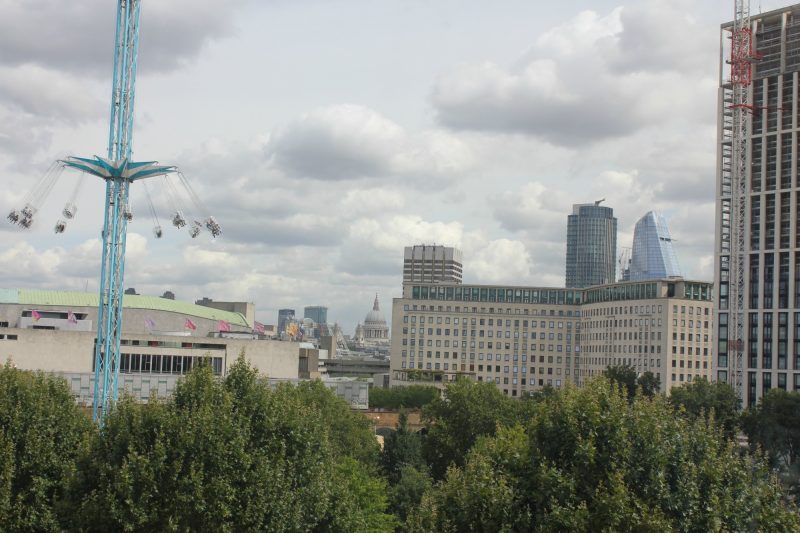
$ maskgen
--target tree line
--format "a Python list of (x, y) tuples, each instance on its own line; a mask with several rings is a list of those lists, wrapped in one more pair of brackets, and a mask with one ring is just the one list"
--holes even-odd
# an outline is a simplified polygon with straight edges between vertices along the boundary
[[(45, 374), (17, 370), (7, 364), (0, 369), (0, 531), (250, 531), (379, 532), (554, 531), (798, 531), (800, 523), (787, 476), (798, 452), (795, 435), (800, 420), (793, 393), (771, 392), (757, 409), (740, 416), (730, 387), (700, 381), (673, 391), (672, 396), (645, 393), (646, 380), (629, 389), (621, 371), (589, 382), (584, 388), (546, 389), (525, 400), (510, 399), (491, 384), (462, 380), (448, 385), (442, 393), (421, 390), (402, 392), (402, 405), (422, 404), (423, 432), (410, 431), (403, 413), (398, 427), (379, 449), (371, 423), (318, 381), (270, 388), (242, 356), (220, 380), (206, 366), (195, 369), (180, 382), (172, 399), (139, 403), (123, 397), (99, 428), (74, 403), (66, 381)], [(754, 449), (744, 451), (735, 439), (744, 428)]]

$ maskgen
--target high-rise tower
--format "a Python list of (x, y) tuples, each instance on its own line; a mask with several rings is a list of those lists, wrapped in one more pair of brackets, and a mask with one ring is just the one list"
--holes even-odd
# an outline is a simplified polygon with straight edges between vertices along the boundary
[(598, 205), (604, 200), (600, 200), (590, 204), (573, 204), (573, 213), (568, 216), (566, 266), (566, 288), (579, 288), (615, 282), (616, 254), (617, 220), (613, 215), (613, 208)]
[(454, 283), (459, 285), (462, 281), (462, 251), (456, 248), (439, 245), (417, 245), (404, 248), (403, 282), (413, 282)]
[[(736, 386), (745, 406), (752, 405), (769, 389), (800, 390), (800, 260), (800, 195), (798, 137), (800, 130), (798, 96), (798, 72), (800, 68), (800, 4), (760, 14), (742, 16), (737, 12), (737, 22), (724, 23), (721, 28), (720, 83), (718, 98), (718, 120), (715, 267), (717, 333), (715, 369), (717, 380), (730, 382)], [(732, 65), (729, 79), (727, 62)]]
[(285, 332), (288, 325), (295, 317), (295, 310), (286, 308), (287, 309), (279, 309), (278, 316), (278, 332), (280, 333)]
[(641, 218), (635, 225), (631, 259), (628, 276), (629, 281), (640, 281), (681, 276), (680, 268), (672, 244), (671, 236), (665, 219), (662, 214), (651, 210)]

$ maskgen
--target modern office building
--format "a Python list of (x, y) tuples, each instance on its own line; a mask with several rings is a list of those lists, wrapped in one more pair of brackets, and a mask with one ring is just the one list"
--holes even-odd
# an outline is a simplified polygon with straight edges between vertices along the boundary
[(673, 248), (671, 236), (666, 221), (661, 213), (650, 211), (641, 218), (635, 225), (631, 258), (626, 280), (639, 281), (661, 279), (673, 277), (680, 277), (681, 273), (677, 258)]
[(568, 216), (566, 262), (566, 288), (581, 288), (615, 282), (617, 223), (612, 208), (599, 205), (603, 200), (588, 204), (573, 204), (573, 213)]
[(643, 282), (626, 282), (584, 289), (423, 283), (404, 283), (402, 297), (393, 300), (390, 369), (390, 385), (429, 384), (441, 386), (462, 376), (477, 381), (491, 381), (508, 396), (521, 397), (548, 385), (558, 388), (569, 382), (581, 385), (589, 378), (603, 373), (610, 365), (629, 364), (640, 372), (651, 371), (659, 377), (662, 391), (667, 392), (674, 386), (690, 382), (697, 376), (712, 377), (713, 338), (712, 288), (710, 283), (669, 279)]
[(447, 283), (460, 284), (462, 280), (462, 251), (456, 248), (437, 245), (424, 245), (406, 246), (404, 250), (404, 256), (403, 279), (404, 283), (412, 282), (427, 283)]
[[(743, 232), (732, 223), (734, 154), (733, 147), (734, 125), (733, 87), (729, 79), (730, 40), (733, 22), (721, 26), (720, 81), (718, 93), (718, 119), (715, 268), (717, 328), (716, 375), (719, 380), (735, 383), (734, 368), (738, 353), (742, 354), (741, 393), (744, 406), (754, 405), (768, 389), (800, 390), (800, 221), (800, 155), (798, 141), (800, 107), (798, 100), (800, 61), (800, 4), (752, 16), (752, 38), (756, 59), (751, 63), (752, 82), (747, 89), (752, 99), (752, 110), (746, 114), (745, 143), (746, 193)], [(738, 247), (743, 240), (743, 285), (739, 291), (743, 299), (742, 338), (735, 338), (732, 316), (739, 306), (731, 296), (740, 286), (737, 275), (732, 269), (733, 242)]]
[(312, 320), (315, 324), (320, 325), (328, 325), (327, 316), (328, 308), (324, 306), (308, 306), (304, 308), (304, 317)]
[(279, 309), (278, 316), (278, 324), (277, 331), (279, 335), (284, 332), (289, 324), (295, 317), (295, 309)]

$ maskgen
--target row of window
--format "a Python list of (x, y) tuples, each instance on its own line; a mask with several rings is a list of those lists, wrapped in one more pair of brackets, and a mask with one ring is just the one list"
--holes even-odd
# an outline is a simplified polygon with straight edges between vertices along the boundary
[(581, 291), (566, 289), (525, 289), (458, 286), (452, 287), (438, 286), (420, 286), (414, 285), (412, 289), (412, 299), (420, 300), (468, 301), (522, 303), (560, 305), (575, 305), (581, 303)]
[(475, 307), (445, 306), (440, 305), (436, 306), (430, 305), (404, 304), (404, 311), (441, 312), (453, 313), (492, 314), (506, 314), (542, 316), (573, 316), (580, 317), (580, 310), (566, 310), (561, 309), (557, 311), (555, 309), (545, 310), (532, 309), (508, 308), (496, 308)]
[[(506, 319), (504, 324), (502, 319), (497, 319), (495, 325), (495, 319), (473, 318), (469, 321), (465, 316), (461, 321), (459, 317), (437, 316), (435, 323), (438, 325), (446, 325), (451, 324), (458, 325), (460, 324), (465, 327), (468, 325), (475, 326), (477, 325), (484, 326), (512, 327), (512, 319)], [(548, 328), (553, 329), (557, 327), (562, 330), (565, 326), (572, 329), (573, 321), (551, 321), (521, 320), (517, 319), (513, 321), (513, 327), (517, 330), (520, 326), (524, 329), (530, 328), (537, 328), (537, 322), (540, 328)], [(403, 324), (416, 324), (419, 317), (419, 324), (422, 325), (426, 323), (426, 317), (414, 315), (403, 315)], [(427, 316), (427, 324), (434, 324), (434, 316)], [(580, 327), (580, 322), (575, 322), (576, 327)]]
[[(505, 343), (497, 342), (469, 341), (469, 348), (474, 349), (501, 349), (526, 352), (530, 346), (530, 351), (536, 351), (538, 346), (534, 343), (529, 344), (523, 343)], [(539, 351), (558, 352), (566, 351), (568, 353), (573, 352), (573, 345), (569, 344), (564, 345), (560, 344), (539, 344)], [(426, 345), (423, 338), (418, 341), (414, 338), (408, 339), (404, 337), (401, 341), (401, 346), (420, 347), (434, 347), (434, 341), (429, 338)], [(449, 347), (458, 348), (460, 341), (436, 340), (435, 347)], [(465, 339), (460, 345), (461, 349), (468, 349), (467, 342)], [(580, 346), (574, 345), (574, 352), (580, 351)]]
[[(539, 333), (537, 338), (537, 333), (524, 331), (522, 335), (523, 340), (529, 338), (533, 339), (540, 338), (538, 339), (562, 340), (565, 338), (563, 333), (549, 333), (543, 332)], [(480, 338), (495, 338), (495, 332), (492, 330), (470, 330), (470, 337), (475, 338), (476, 336)], [(451, 334), (451, 328), (436, 328), (435, 335), (440, 336), (459, 336), (459, 329), (453, 329)], [(506, 329), (504, 338), (511, 340), (513, 332), (513, 339), (519, 339), (520, 335), (518, 331), (512, 332)], [(417, 335), (417, 328), (411, 327), (409, 332), (409, 327), (404, 327), (402, 331), (403, 335)], [(496, 332), (496, 339), (503, 339), (503, 332), (499, 330)], [(467, 330), (465, 329), (461, 330), (461, 337), (467, 337)], [(428, 328), (428, 335), (434, 335), (434, 328)], [(566, 333), (566, 340), (572, 340), (572, 333)], [(419, 335), (424, 336), (424, 328), (419, 328)], [(420, 338), (420, 341), (425, 340)]]
[(188, 374), (193, 368), (203, 364), (210, 365), (215, 375), (221, 375), (223, 370), (223, 357), (217, 357), (146, 354), (137, 354), (121, 353), (120, 358), (120, 373), (127, 373), (179, 374)]

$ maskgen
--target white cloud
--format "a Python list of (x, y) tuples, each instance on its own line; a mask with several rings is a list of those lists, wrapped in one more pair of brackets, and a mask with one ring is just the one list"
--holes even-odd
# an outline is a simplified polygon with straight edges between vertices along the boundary
[(324, 180), (388, 179), (398, 177), (415, 180), (424, 179), (428, 184), (445, 181), (453, 176), (466, 171), (472, 164), (472, 157), (466, 145), (453, 136), (441, 131), (409, 133), (397, 124), (368, 108), (356, 105), (344, 104), (317, 109), (304, 114), (281, 129), (272, 137), (266, 149), (276, 168), (291, 177)]
[(483, 283), (504, 283), (521, 284), (530, 279), (531, 271), (531, 258), (523, 243), (519, 241), (510, 240), (505, 238), (483, 243), (480, 247), (472, 251), (472, 256), (464, 260), (469, 269), (470, 276), (478, 279)]
[[(247, 299), (256, 302), (260, 320), (274, 322), (278, 307), (329, 304), (332, 317), (351, 326), (370, 308), (376, 291), (387, 310), (391, 296), (399, 296), (403, 247), (421, 242), (460, 246), (464, 252), (466, 281), (563, 286), (566, 222), (572, 204), (605, 198), (619, 218), (619, 245), (629, 245), (634, 222), (650, 208), (666, 213), (686, 275), (711, 279), (719, 22), (728, 14), (686, 1), (633, 0), (620, 9), (606, 3), (583, 3), (594, 10), (577, 13), (573, 4), (555, 5), (546, 18), (536, 18), (537, 7), (515, 0), (505, 10), (474, 1), (455, 11), (445, 3), (422, 3), (411, 9), (384, 2), (369, 9), (380, 35), (368, 33), (362, 17), (343, 17), (335, 30), (335, 43), (320, 49), (318, 42), (327, 42), (330, 8), (324, 3), (263, 3), (168, 0), (144, 3), (141, 56), (144, 121), (137, 120), (136, 147), (141, 153), (171, 149), (203, 202), (222, 224), (223, 237), (211, 242), (206, 234), (194, 240), (165, 221), (173, 208), (159, 181), (150, 186), (166, 235), (154, 240), (142, 187), (133, 188), (134, 218), (128, 243), (127, 284), (148, 295), (171, 289), (181, 298)], [(0, 0), (0, 165), (6, 189), (0, 196), (0, 208), (18, 207), (39, 162), (51, 150), (92, 148), (105, 136), (105, 113), (112, 33), (113, 3), (97, 0)], [(101, 184), (82, 191), (79, 216), (56, 241), (51, 226), (73, 185), (66, 183), (42, 209), (42, 222), (24, 235), (8, 224), (0, 228), (0, 284), (71, 289), (96, 289), (100, 252)], [(564, 22), (548, 28), (543, 20)], [(336, 12), (354, 9), (346, 2)]]
[[(649, 1), (645, 7), (618, 8), (603, 17), (592, 11), (581, 12), (569, 21), (544, 33), (514, 67), (508, 68), (489, 62), (463, 65), (439, 78), (431, 94), (440, 123), (451, 128), (529, 134), (554, 144), (576, 147), (601, 140), (626, 137), (653, 124), (669, 122), (676, 116), (685, 119), (689, 111), (700, 110), (693, 91), (696, 85), (713, 83), (716, 73), (707, 62), (713, 51), (713, 40), (708, 39), (697, 22), (687, 17), (682, 6)], [(688, 38), (675, 39), (675, 27), (681, 27), (681, 35)], [(688, 75), (695, 77), (690, 87), (686, 85)], [(706, 44), (709, 54), (698, 53)]]

